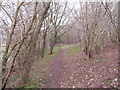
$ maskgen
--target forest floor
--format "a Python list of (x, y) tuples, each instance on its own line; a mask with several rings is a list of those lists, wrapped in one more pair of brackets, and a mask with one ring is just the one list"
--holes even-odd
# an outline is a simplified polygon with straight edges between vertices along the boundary
[(102, 51), (98, 54), (94, 55), (94, 59), (89, 60), (84, 54), (80, 48), (79, 46), (73, 45), (70, 47), (62, 47), (54, 57), (51, 61), (52, 61), (52, 63), (50, 67), (50, 73), (51, 71), (50, 79), (47, 86), (49, 88), (116, 88), (118, 85), (118, 65), (118, 57), (117, 48), (113, 49), (111, 47), (107, 47)]
[[(94, 59), (89, 60), (82, 51), (79, 44), (71, 44), (69, 45), (63, 45), (60, 47), (56, 47), (54, 51), (55, 53), (52, 55), (45, 56), (42, 60), (39, 60), (34, 63), (32, 69), (30, 73), (30, 79), (26, 85), (25, 87), (30, 88), (38, 87), (39, 88), (80, 88), (114, 88), (118, 87), (118, 49), (116, 48), (106, 47), (104, 50), (100, 51), (100, 54), (95, 54), (93, 58)], [(24, 86), (19, 86), (22, 87)]]
[(113, 88), (119, 86), (117, 85), (118, 83), (118, 57), (117, 48), (113, 49), (109, 47), (107, 47), (102, 51), (98, 54), (94, 55), (93, 59), (89, 60), (81, 50), (81, 54), (79, 51), (79, 46), (77, 50), (76, 47), (75, 48), (71, 48), (66, 51), (66, 59), (64, 60), (63, 61), (67, 64), (63, 67), (65, 67), (65, 72), (62, 73), (64, 73), (61, 80), (61, 88), (93, 88)]

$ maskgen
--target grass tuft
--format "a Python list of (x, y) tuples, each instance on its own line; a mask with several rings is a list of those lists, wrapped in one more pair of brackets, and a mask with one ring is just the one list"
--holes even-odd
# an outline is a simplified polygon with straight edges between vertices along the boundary
[(21, 88), (33, 88), (37, 87), (37, 82), (32, 80), (28, 80), (26, 85), (25, 83), (24, 85), (22, 84), (17, 87)]
[(14, 82), (19, 78), (21, 77), (18, 75), (17, 75), (13, 77), (12, 80)]
[(68, 49), (67, 53), (70, 54), (75, 54), (80, 52), (81, 50), (81, 48), (77, 46), (78, 47), (72, 47)]

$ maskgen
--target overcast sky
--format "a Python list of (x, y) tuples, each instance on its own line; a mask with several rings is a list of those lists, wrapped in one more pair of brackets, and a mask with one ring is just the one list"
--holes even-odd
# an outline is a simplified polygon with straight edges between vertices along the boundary
[[(87, 2), (85, 1), (90, 2), (105, 1), (116, 2), (120, 1), (120, 0), (36, 0), (40, 2), (45, 1), (55, 1), (55, 2), (59, 1), (66, 2), (64, 1), (71, 2)], [(35, 0), (0, 0), (0, 2), (4, 1), (5, 2), (10, 1), (15, 2), (20, 1), (24, 1), (28, 2), (33, 1), (37, 1)]]

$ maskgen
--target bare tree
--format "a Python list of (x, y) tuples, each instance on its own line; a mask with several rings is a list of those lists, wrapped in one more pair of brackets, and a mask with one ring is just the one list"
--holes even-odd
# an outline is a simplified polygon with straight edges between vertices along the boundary
[[(103, 48), (105, 44), (110, 43), (111, 39), (110, 41), (110, 36), (115, 37), (117, 37), (113, 35), (116, 35), (114, 31), (113, 26), (116, 28), (115, 23), (111, 27), (111, 23), (113, 23), (113, 21), (111, 22), (109, 18), (108, 20), (108, 17), (112, 18), (115, 17), (113, 18), (117, 17), (113, 14), (112, 13), (108, 13), (111, 14), (107, 16), (108, 11), (105, 10), (103, 5), (99, 2), (93, 2), (91, 3), (88, 2), (84, 3), (80, 3), (80, 5), (79, 12), (76, 11), (78, 10), (73, 10), (75, 11), (74, 13), (76, 14), (73, 14), (78, 23), (79, 23), (80, 27), (78, 27), (79, 32), (81, 32), (79, 36), (80, 36), (81, 40), (81, 43), (83, 47), (83, 49), (86, 55), (90, 58), (92, 58), (94, 52), (97, 53), (99, 53), (100, 49), (102, 49)], [(109, 42), (106, 42), (104, 41), (108, 41)], [(109, 22), (109, 23), (106, 22), (110, 21)]]
[(45, 20), (44, 23), (44, 28), (42, 32), (43, 44), (42, 43), (41, 54), (42, 59), (44, 56), (45, 49), (46, 43), (46, 41), (48, 29), (50, 29), (49, 21), (47, 20)]
[[(10, 76), (12, 72), (15, 62), (16, 58), (18, 55), (23, 44), (25, 40), (29, 34), (29, 33), (31, 29), (36, 16), (36, 8), (37, 4), (36, 2), (35, 7), (34, 14), (32, 18), (32, 21), (25, 34), (24, 33), (24, 37), (20, 40), (20, 42), (16, 44), (14, 44), (19, 46), (18, 47), (13, 57), (12, 63), (10, 67), (10, 70), (7, 74), (3, 82), (3, 86), (2, 89), (4, 89), (7, 83), (8, 79)], [(22, 1), (22, 3), (23, 3), (23, 2)], [(18, 45), (18, 44), (19, 44), (20, 45)]]
[(25, 64), (24, 65), (25, 67), (23, 73), (22, 79), (23, 83), (26, 83), (27, 82), (30, 70), (33, 63), (34, 62), (35, 54), (34, 55), (36, 44), (37, 44), (38, 36), (40, 32), (42, 25), (43, 22), (46, 17), (48, 10), (50, 6), (50, 2), (43, 2), (45, 5), (44, 9), (45, 8), (44, 10), (40, 16), (39, 20), (38, 25), (34, 32), (33, 33), (33, 37), (32, 35), (31, 41), (29, 45), (29, 47), (27, 53), (27, 58), (24, 62)]
[[(62, 8), (61, 8), (59, 1), (58, 3), (54, 3), (52, 4), (51, 15), (51, 22), (53, 26), (52, 30), (52, 34), (50, 40), (50, 53), (48, 54), (53, 54), (53, 49), (56, 43), (57, 39), (59, 36), (59, 34), (65, 26), (66, 25), (68, 24), (69, 20), (70, 19), (66, 19), (66, 16), (70, 15), (68, 14), (66, 15), (67, 10), (66, 12), (67, 8), (67, 3), (68, 2), (64, 3), (64, 7)], [(62, 13), (61, 11), (63, 9)]]
[[(19, 5), (19, 2), (14, 16), (13, 22), (12, 20), (12, 23), (8, 37), (8, 39), (6, 45), (5, 51), (3, 55), (3, 59), (2, 64), (3, 68), (2, 66), (2, 72), (3, 74), (1, 75), (5, 76), (5, 73), (6, 63), (8, 59), (8, 52), (10, 48), (12, 38), (15, 28), (17, 22), (17, 18), (19, 10), (23, 3), (24, 2), (20, 3)], [(4, 77), (3, 80), (4, 82)]]

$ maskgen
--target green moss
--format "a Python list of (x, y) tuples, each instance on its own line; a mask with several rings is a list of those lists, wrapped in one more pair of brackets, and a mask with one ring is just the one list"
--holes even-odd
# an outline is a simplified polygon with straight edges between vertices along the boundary
[(59, 49), (59, 47), (58, 46), (54, 46), (53, 52), (56, 53)]
[(18, 85), (18, 88), (33, 88), (37, 87), (37, 82), (32, 80), (28, 80), (26, 84), (23, 85), (22, 83), (19, 87)]
[(14, 83), (19, 77), (20, 79), (20, 76), (19, 75), (15, 75), (12, 79)]
[(106, 82), (105, 82), (108, 87), (112, 82), (112, 80), (106, 80)]
[(96, 62), (103, 62), (105, 60), (96, 60)]
[(43, 84), (48, 83), (48, 79), (49, 78), (45, 77), (43, 78), (42, 78), (40, 82)]
[(28, 82), (26, 83), (28, 83), (26, 88), (35, 88), (37, 86), (37, 82), (35, 81), (28, 80)]

